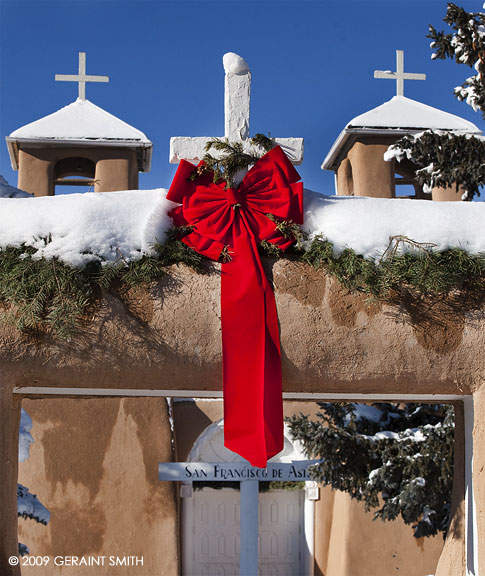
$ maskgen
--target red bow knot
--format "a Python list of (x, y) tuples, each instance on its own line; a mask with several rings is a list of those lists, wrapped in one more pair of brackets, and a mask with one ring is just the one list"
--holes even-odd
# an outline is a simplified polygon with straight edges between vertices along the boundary
[(231, 188), (227, 188), (226, 190), (227, 202), (233, 207), (237, 206), (241, 206), (242, 201), (242, 197), (241, 192), (237, 189)]
[(222, 328), (225, 446), (242, 456), (256, 466), (265, 467), (267, 460), (283, 449), (282, 379), (278, 323), (273, 290), (266, 276), (259, 257), (258, 243), (265, 240), (284, 250), (293, 243), (279, 231), (276, 222), (269, 218), (268, 214), (280, 220), (291, 220), (298, 224), (303, 224), (303, 185), (298, 174), (280, 147), (275, 147), (261, 158), (247, 173), (238, 189), (226, 188), (224, 182), (212, 183), (210, 174), (205, 174), (195, 182), (188, 181), (195, 168), (194, 164), (181, 160), (168, 194), (168, 199), (181, 204), (170, 213), (176, 226), (192, 226), (194, 230), (181, 240), (199, 253), (218, 261), (224, 248), (228, 247), (233, 260), (222, 264), (221, 291), (221, 322)]

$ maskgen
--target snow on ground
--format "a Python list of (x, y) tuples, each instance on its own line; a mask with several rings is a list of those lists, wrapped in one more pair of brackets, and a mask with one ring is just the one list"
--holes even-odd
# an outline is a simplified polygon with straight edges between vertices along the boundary
[[(153, 254), (153, 243), (165, 241), (165, 234), (172, 224), (167, 212), (176, 205), (167, 200), (165, 189), (89, 193), (33, 198), (0, 198), (0, 247), (27, 245), (36, 247), (35, 257), (56, 257), (72, 266), (80, 267), (94, 260), (110, 262), (139, 259), (145, 254)], [(419, 200), (327, 196), (305, 189), (305, 229), (311, 236), (320, 235), (332, 242), (337, 255), (347, 247), (368, 258), (379, 258), (389, 245), (390, 237), (401, 235), (417, 242), (436, 244), (435, 250), (442, 250), (455, 247), (474, 253), (485, 252), (485, 235), (482, 230), (485, 220), (485, 203), (471, 202), (438, 202)]]
[(384, 253), (390, 242), (390, 237), (401, 235), (420, 243), (436, 244), (435, 250), (441, 251), (451, 248), (460, 248), (475, 254), (485, 251), (485, 236), (483, 229), (485, 222), (485, 203), (471, 202), (437, 202), (426, 200), (402, 199), (382, 199), (363, 197), (325, 196), (305, 189), (304, 214), (305, 218), (304, 229), (312, 235), (321, 235), (333, 243), (336, 256), (348, 247), (367, 258), (378, 258)]
[(20, 199), (0, 199), (0, 211), (2, 222), (0, 229), (0, 247), (28, 245), (37, 249), (35, 257), (57, 257), (66, 263), (79, 267), (98, 259), (112, 262), (122, 259), (129, 261), (153, 252), (152, 245), (165, 240), (165, 233), (172, 224), (167, 212), (176, 205), (166, 199), (166, 189), (90, 193)]

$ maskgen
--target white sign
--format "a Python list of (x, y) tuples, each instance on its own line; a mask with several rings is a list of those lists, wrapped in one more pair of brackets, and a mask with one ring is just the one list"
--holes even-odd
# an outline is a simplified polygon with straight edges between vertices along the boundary
[(223, 482), (232, 481), (308, 481), (312, 480), (307, 469), (312, 465), (318, 463), (318, 460), (306, 460), (287, 463), (269, 463), (266, 468), (256, 468), (245, 462), (235, 462), (231, 463), (225, 462), (214, 463), (182, 462), (159, 463), (159, 480), (164, 481), (219, 481)]

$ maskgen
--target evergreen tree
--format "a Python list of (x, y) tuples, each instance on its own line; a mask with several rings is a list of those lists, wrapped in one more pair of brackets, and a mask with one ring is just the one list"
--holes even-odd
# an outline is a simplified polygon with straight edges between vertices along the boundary
[[(412, 161), (421, 168), (415, 173), (424, 190), (430, 192), (434, 186), (456, 186), (457, 194), (460, 185), (463, 189), (462, 199), (470, 201), (475, 195), (479, 195), (479, 187), (485, 185), (485, 143), (482, 139), (469, 135), (458, 135), (450, 133), (427, 131), (422, 134), (404, 137), (390, 148), (385, 158), (389, 160), (395, 157), (398, 161), (404, 157)], [(471, 13), (449, 2), (444, 22), (453, 30), (449, 33), (438, 31), (430, 24), (428, 37), (432, 40), (431, 47), (434, 51), (432, 55), (433, 59), (454, 59), (456, 63), (465, 65), (473, 69), (476, 73), (466, 79), (463, 84), (454, 89), (455, 96), (461, 101), (465, 101), (485, 119), (485, 14), (479, 12)]]
[(312, 468), (314, 479), (335, 489), (349, 493), (351, 497), (363, 502), (367, 511), (374, 508), (374, 517), (383, 520), (394, 520), (400, 515), (404, 522), (411, 525), (416, 538), (434, 535), (440, 532), (445, 535), (448, 528), (453, 474), (454, 413), (452, 406), (433, 404), (401, 404), (381, 403), (369, 405), (350, 403), (318, 403), (322, 411), (315, 420), (301, 414), (289, 419), (290, 430), (294, 438), (302, 442), (308, 457), (323, 460)]

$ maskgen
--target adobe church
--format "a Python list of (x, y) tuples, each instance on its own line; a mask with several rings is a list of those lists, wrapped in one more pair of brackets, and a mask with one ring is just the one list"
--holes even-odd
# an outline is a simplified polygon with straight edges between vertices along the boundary
[[(47, 574), (54, 576), (117, 575), (239, 575), (240, 493), (232, 487), (199, 487), (193, 482), (160, 482), (158, 462), (239, 462), (241, 458), (224, 448), (221, 379), (220, 280), (217, 274), (200, 275), (180, 264), (155, 286), (131, 289), (123, 300), (106, 294), (81, 338), (68, 343), (46, 338), (36, 342), (7, 325), (1, 327), (0, 446), (0, 564), (5, 575)], [(259, 571), (260, 575), (357, 576), (461, 576), (485, 574), (485, 489), (478, 476), (485, 463), (485, 435), (480, 422), (485, 418), (484, 359), (485, 321), (481, 313), (469, 318), (459, 311), (434, 325), (435, 338), (429, 339), (412, 323), (402, 321), (394, 304), (368, 303), (363, 295), (349, 293), (326, 271), (281, 259), (271, 266), (280, 326), (285, 416), (318, 411), (316, 401), (426, 401), (454, 403), (456, 419), (454, 488), (451, 527), (445, 543), (441, 537), (416, 540), (403, 522), (372, 522), (372, 515), (347, 495), (307, 480), (298, 490), (275, 489), (259, 493)], [(13, 168), (19, 171), (18, 187), (36, 196), (54, 195), (57, 186), (89, 184), (97, 192), (138, 189), (138, 172), (150, 170), (152, 144), (144, 134), (85, 99), (85, 83), (100, 77), (86, 75), (85, 56), (80, 54), (79, 74), (68, 78), (79, 83), (79, 98), (72, 104), (13, 132), (6, 138)], [(398, 94), (392, 100), (348, 122), (321, 166), (336, 173), (336, 194), (398, 199), (400, 184), (412, 185), (416, 199), (429, 198), (412, 179), (412, 166), (383, 161), (386, 148), (404, 135), (432, 128), (474, 134), (481, 133), (472, 123), (404, 97), (399, 91), (405, 76), (398, 56)], [(245, 143), (249, 136), (250, 71), (226, 71), (225, 136)], [(15, 494), (17, 481), (29, 487), (49, 510), (52, 518), (47, 526), (17, 518)], [(18, 540), (27, 544), (33, 556), (72, 558), (44, 571), (35, 565), (9, 566), (7, 558), (16, 553)], [(199, 160), (207, 138), (172, 138), (171, 161)], [(33, 419), (31, 457), (18, 465), (18, 430), (21, 405)], [(271, 461), (282, 464), (307, 458), (285, 427), (284, 450)], [(72, 557), (107, 558), (112, 556), (136, 558), (138, 564), (77, 566)], [(278, 140), (295, 165), (303, 161), (303, 140), (283, 137)], [(432, 190), (432, 200), (460, 200), (455, 190)]]

